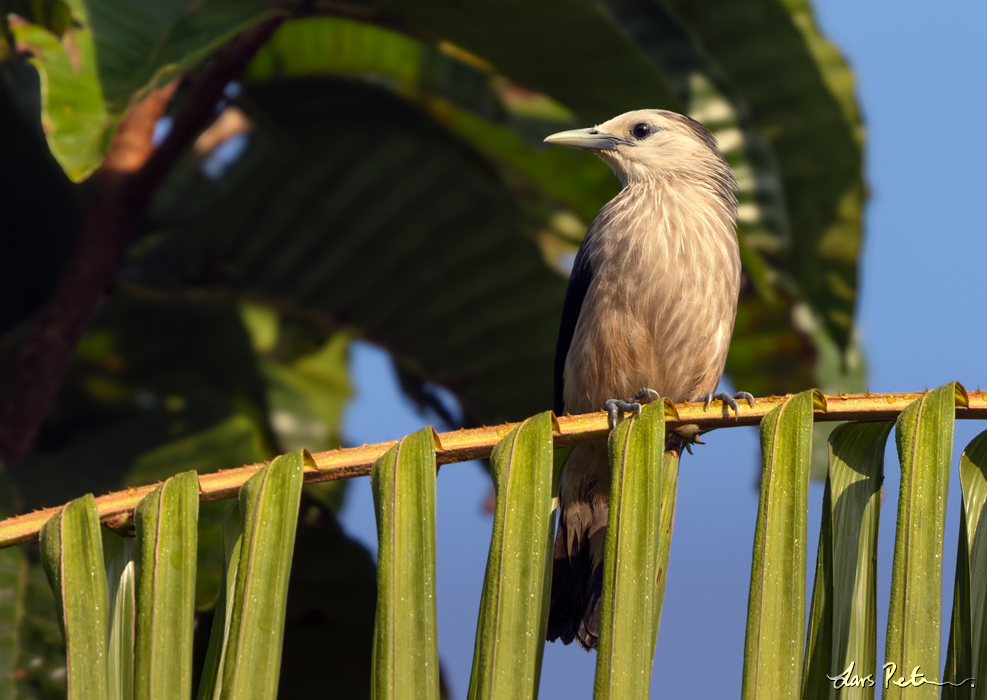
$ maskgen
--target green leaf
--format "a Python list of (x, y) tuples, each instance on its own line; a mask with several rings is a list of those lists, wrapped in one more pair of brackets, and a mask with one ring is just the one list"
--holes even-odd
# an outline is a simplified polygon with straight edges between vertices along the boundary
[[(901, 468), (901, 475), (885, 656), (892, 681), (883, 698), (937, 697), (937, 685), (923, 684), (916, 688), (904, 684), (916, 670), (930, 680), (937, 680), (940, 661), (941, 564), (955, 408), (962, 390), (957, 383), (949, 383), (924, 395), (909, 405), (900, 415), (896, 423), (896, 440)], [(895, 679), (904, 679), (903, 686), (894, 683)]]
[(385, 85), (398, 93), (427, 105), (430, 98), (441, 97), (470, 110), (489, 115), (500, 111), (499, 104), (491, 87), (491, 74), (475, 65), (462, 61), (432, 45), (384, 27), (340, 17), (304, 17), (284, 23), (253, 59), (244, 75), (245, 81), (258, 82), (329, 73), (354, 79), (362, 79)]
[(101, 700), (107, 698), (107, 683), (108, 595), (97, 512), (93, 496), (88, 494), (66, 505), (44, 525), (41, 534), (41, 545), (43, 564), (55, 597), (67, 650), (68, 700)]
[(271, 9), (268, 4), (259, 0), (232, 2), (221, 0), (206, 0), (191, 7), (182, 0), (161, 0), (152, 4), (135, 4), (122, 0), (86, 0), (89, 22), (94, 34), (100, 81), (108, 110), (111, 114), (120, 115), (135, 101), (140, 99), (152, 89), (197, 66), (201, 61), (236, 35), (263, 20), (284, 11)]
[(742, 696), (746, 700), (757, 698), (796, 697), (801, 687), (801, 664), (805, 624), (805, 584), (808, 488), (814, 401), (821, 400), (821, 395), (813, 389), (794, 396), (768, 413), (761, 421), (760, 431), (763, 466), (760, 497), (754, 543), (745, 647)]
[(277, 693), (288, 588), (302, 483), (303, 465), (311, 456), (297, 451), (278, 458), (251, 478), (241, 489), (239, 506), (243, 522), (243, 535), (234, 593), (230, 598), (232, 613), (222, 667), (223, 681), (220, 697), (224, 699), (276, 698)]
[[(516, 119), (506, 124), (503, 104), (504, 89), (494, 92), (495, 76), (468, 56), (443, 43), (438, 47), (372, 24), (334, 17), (317, 17), (287, 21), (252, 61), (245, 77), (252, 82), (329, 74), (380, 84), (429, 111), (435, 118), (469, 141), (491, 161), (525, 179), (519, 190), (528, 200), (537, 195), (530, 183), (577, 212), (587, 222), (595, 217), (600, 208), (615, 194), (620, 185), (603, 161), (568, 149), (545, 149), (538, 139), (525, 138), (523, 125)], [(587, 227), (581, 223), (580, 237)], [(506, 105), (516, 110), (516, 103)]]
[[(802, 698), (874, 698), (874, 685), (851, 683), (852, 679), (869, 677), (876, 682), (876, 645), (877, 637), (876, 582), (877, 542), (885, 445), (893, 423), (848, 423), (839, 425), (829, 439), (829, 471), (825, 485), (822, 519), (802, 681)], [(836, 678), (843, 674), (843, 684), (838, 688)]]
[[(341, 81), (302, 79), (248, 87), (242, 105), (256, 125), (246, 151), (222, 182), (191, 178), (166, 197), (178, 206), (207, 189), (216, 195), (202, 209), (190, 206), (173, 230), (182, 248), (184, 284), (207, 289), (223, 289), (271, 304), (325, 329), (345, 329), (392, 350), (398, 363), (415, 375), (455, 389), (468, 416), (490, 422), (529, 416), (544, 408), (551, 396), (551, 367), (566, 280), (546, 266), (536, 245), (524, 236), (514, 200), (494, 170), (474, 152), (424, 114), (383, 90)], [(444, 343), (434, 343), (434, 328), (443, 328)], [(164, 222), (178, 220), (181, 210), (172, 209)]]
[(191, 691), (192, 642), (194, 618), (198, 508), (199, 504), (198, 481), (196, 473), (191, 471), (172, 477), (145, 497), (136, 509), (135, 516), (138, 556), (136, 569), (138, 613), (135, 652), (135, 697), (142, 699), (187, 697)]
[(3, 0), (2, 9), (5, 16), (2, 21), (6, 24), (10, 15), (15, 15), (19, 18), (46, 29), (56, 36), (60, 37), (72, 27), (72, 14), (68, 3), (61, 0)]
[(623, 112), (647, 106), (677, 109), (677, 100), (661, 71), (648, 61), (635, 43), (617, 24), (602, 4), (555, 0), (534, 5), (513, 0), (468, 7), (452, 0), (428, 3), (400, 0), (390, 6), (395, 15), (404, 19), (412, 30), (427, 36), (437, 36), (495, 66), (497, 71), (527, 87), (548, 94), (576, 113), (589, 124), (598, 123)]
[(969, 679), (976, 679), (981, 670), (987, 668), (987, 605), (987, 518), (982, 518), (987, 497), (987, 430), (968, 444), (960, 459), (959, 474), (963, 494), (950, 634), (943, 680), (961, 687), (945, 686), (942, 694), (942, 698), (963, 698), (981, 696), (973, 691), (978, 684), (971, 684)]
[(654, 478), (663, 470), (665, 432), (663, 403), (659, 401), (646, 406), (639, 417), (623, 421), (610, 435), (611, 489), (603, 565), (603, 581), (594, 693), (596, 699), (640, 698), (648, 696), (656, 639), (655, 626), (659, 618), (655, 596), (660, 554), (659, 537), (662, 520), (661, 508), (664, 477)]
[(439, 665), (437, 641), (435, 583), (435, 532), (436, 468), (433, 428), (427, 427), (404, 438), (374, 463), (371, 475), (378, 534), (378, 598), (374, 637), (372, 697), (378, 699), (410, 697), (439, 700)]
[(131, 700), (134, 696), (134, 669), (136, 620), (134, 538), (122, 536), (104, 526), (101, 531), (108, 590), (109, 639), (107, 645), (108, 700)]
[(108, 115), (97, 75), (97, 63), (93, 45), (93, 35), (86, 16), (86, 8), (82, 0), (70, 0), (73, 18), (79, 27), (68, 30), (59, 38), (39, 25), (25, 24), (14, 27), (14, 34), (18, 41), (30, 47), (33, 55), (32, 62), (41, 76), (42, 121), (51, 151), (69, 178), (77, 182), (86, 178), (101, 162), (108, 148), (110, 136), (117, 119)]
[(469, 698), (537, 698), (547, 623), (555, 520), (552, 508), (553, 456), (552, 413), (546, 412), (529, 419), (507, 434), (495, 447), (491, 456), (491, 471), (497, 496), (492, 535), (479, 612)]

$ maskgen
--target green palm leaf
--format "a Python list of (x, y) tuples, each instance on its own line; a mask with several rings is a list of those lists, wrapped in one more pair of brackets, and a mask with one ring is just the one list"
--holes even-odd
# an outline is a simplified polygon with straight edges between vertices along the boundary
[(555, 519), (551, 504), (553, 496), (553, 422), (551, 413), (543, 413), (526, 421), (506, 435), (491, 455), (491, 470), (497, 495), (492, 537), (481, 599), (469, 696), (470, 700), (485, 698), (537, 698), (548, 615)]
[(378, 600), (374, 636), (372, 697), (382, 699), (412, 697), (433, 700), (439, 699), (439, 669), (436, 618), (435, 579), (435, 489), (436, 466), (433, 428), (428, 427), (403, 439), (375, 463), (371, 474), (378, 531)]
[(742, 697), (746, 700), (757, 698), (796, 697), (801, 685), (801, 664), (805, 618), (806, 517), (812, 430), (812, 413), (814, 404), (820, 396), (816, 390), (809, 390), (793, 397), (767, 414), (762, 420), (760, 429), (763, 465), (760, 497), (754, 543), (745, 648)]

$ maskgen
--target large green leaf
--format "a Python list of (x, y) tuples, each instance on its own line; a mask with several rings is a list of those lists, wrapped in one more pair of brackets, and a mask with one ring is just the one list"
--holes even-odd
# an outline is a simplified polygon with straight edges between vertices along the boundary
[(192, 6), (182, 0), (162, 0), (149, 4), (136, 4), (120, 0), (86, 0), (88, 19), (94, 35), (100, 81), (109, 113), (120, 115), (135, 99), (139, 99), (151, 89), (192, 68), (235, 35), (276, 12), (261, 0), (230, 2), (223, 0), (207, 0)]
[(388, 8), (413, 30), (454, 43), (495, 66), (497, 71), (526, 86), (552, 96), (589, 123), (599, 123), (619, 113), (646, 106), (676, 108), (679, 102), (661, 71), (649, 61), (632, 39), (622, 30), (602, 4), (556, 0), (535, 4), (512, 0), (476, 5), (465, 5), (451, 0), (423, 3), (412, 0), (395, 0)]
[(135, 513), (138, 555), (136, 573), (138, 610), (135, 651), (135, 697), (139, 699), (187, 697), (191, 690), (192, 642), (194, 618), (198, 510), (199, 502), (198, 480), (195, 471), (189, 471), (170, 478), (142, 500)]
[(977, 674), (987, 666), (987, 606), (987, 518), (982, 517), (987, 499), (987, 432), (983, 432), (967, 445), (960, 460), (959, 468), (960, 480), (963, 493), (950, 633), (943, 680), (955, 685), (946, 686), (943, 691), (943, 698), (984, 697), (983, 684), (976, 683)]
[(937, 685), (918, 682), (912, 688), (910, 682), (915, 672), (930, 680), (937, 680), (940, 662), (941, 565), (955, 407), (963, 398), (962, 389), (957, 383), (950, 383), (924, 395), (909, 405), (900, 415), (896, 423), (896, 438), (901, 474), (885, 655), (886, 673), (892, 680), (883, 697), (888, 698), (937, 697)]
[[(388, 87), (394, 92), (426, 109), (435, 118), (466, 139), (492, 162), (522, 181), (509, 183), (529, 200), (539, 194), (531, 185), (577, 212), (584, 221), (577, 223), (580, 238), (587, 224), (619, 188), (616, 180), (603, 162), (568, 149), (545, 149), (541, 141), (548, 127), (526, 126), (518, 117), (532, 100), (504, 99), (513, 94), (505, 88), (495, 90), (495, 85), (504, 80), (443, 42), (439, 47), (373, 24), (345, 19), (315, 17), (286, 22), (252, 62), (245, 77), (256, 82), (329, 74), (363, 80)], [(551, 114), (561, 119), (570, 116), (559, 106)]]
[(285, 612), (302, 481), (303, 465), (312, 458), (300, 450), (277, 458), (241, 487), (239, 509), (243, 524), (235, 587), (228, 604), (232, 607), (222, 664), (222, 688), (219, 697), (225, 700), (235, 698), (276, 698), (277, 694), (285, 618)]
[(69, 503), (47, 522), (40, 533), (43, 564), (55, 597), (67, 650), (68, 700), (103, 700), (107, 697), (108, 596), (98, 519), (94, 497), (90, 494)]
[(623, 421), (610, 435), (609, 446), (611, 469), (610, 503), (606, 534), (594, 694), (595, 700), (646, 697), (649, 689), (657, 635), (655, 628), (660, 615), (655, 594), (659, 575), (661, 512), (664, 480), (663, 467), (673, 465), (664, 459), (665, 428), (663, 403), (659, 401), (646, 406), (640, 416)]
[(808, 485), (814, 403), (820, 396), (816, 390), (808, 390), (789, 399), (762, 418), (760, 429), (763, 466), (760, 497), (754, 542), (744, 661), (742, 696), (745, 700), (757, 698), (797, 697), (801, 685), (801, 666), (805, 623), (805, 583)]
[[(0, 4), (0, 10), (3, 14), (0, 18), (0, 25), (5, 30), (11, 29), (10, 24), (17, 25), (15, 19), (22, 20), (35, 24), (46, 29), (59, 38), (72, 27), (72, 12), (68, 2), (61, 0), (3, 0)], [(0, 58), (7, 58), (1, 54)]]
[[(326, 329), (344, 327), (391, 350), (405, 369), (455, 390), (470, 417), (492, 421), (534, 414), (550, 402), (552, 361), (565, 281), (543, 264), (539, 250), (520, 231), (515, 203), (495, 172), (471, 150), (412, 106), (382, 90), (335, 80), (310, 79), (267, 84), (247, 89), (243, 104), (256, 123), (247, 151), (223, 182), (211, 182), (202, 175), (189, 178), (181, 189), (194, 197), (208, 188), (218, 195), (205, 208), (187, 210), (185, 223), (175, 231), (182, 247), (184, 284), (207, 289), (225, 289), (274, 306)], [(172, 189), (167, 200), (181, 205), (183, 197)], [(436, 328), (442, 328), (443, 343), (434, 342)]]
[(230, 618), (228, 639), (224, 653), (222, 698), (276, 698), (281, 659), (286, 603), (302, 481), (303, 465), (312, 458), (300, 450), (278, 458), (241, 487), (239, 508), (243, 521), (243, 536), (234, 594), (230, 598), (233, 609)]
[(849, 423), (840, 425), (832, 434), (829, 441), (830, 464), (824, 494), (822, 519), (802, 681), (802, 698), (874, 698), (875, 683), (856, 682), (867, 677), (876, 682), (876, 653), (877, 631), (876, 589), (877, 541), (885, 444), (893, 423)]
[(117, 121), (107, 114), (97, 74), (97, 63), (93, 45), (93, 36), (82, 0), (68, 0), (76, 26), (59, 37), (36, 24), (15, 25), (14, 34), (19, 43), (31, 49), (33, 63), (41, 77), (42, 120), (50, 148), (68, 176), (75, 181), (83, 180), (101, 163), (109, 144), (109, 136)]
[(472, 64), (462, 61), (430, 44), (380, 26), (338, 17), (307, 17), (285, 22), (253, 59), (244, 76), (245, 81), (258, 82), (331, 73), (356, 79), (365, 79), (384, 85), (409, 98), (427, 105), (430, 98), (439, 97), (482, 114), (491, 115), (501, 112), (499, 102), (491, 87), (491, 77), (488, 72)]
[(546, 412), (527, 420), (504, 437), (491, 454), (491, 471), (497, 496), (492, 535), (479, 611), (469, 698), (537, 698), (548, 613), (554, 532), (554, 513), (552, 509), (553, 457), (552, 415)]
[(440, 697), (435, 588), (435, 527), (436, 475), (434, 432), (430, 426), (404, 438), (374, 464), (371, 476), (378, 533), (378, 599), (374, 633), (372, 697), (382, 700), (407, 697), (436, 700)]

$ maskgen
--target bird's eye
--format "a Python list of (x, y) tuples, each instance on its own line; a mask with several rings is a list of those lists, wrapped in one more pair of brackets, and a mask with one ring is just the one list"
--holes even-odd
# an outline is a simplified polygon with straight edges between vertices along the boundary
[(638, 123), (630, 130), (633, 136), (638, 139), (643, 139), (649, 136), (653, 131), (652, 127), (646, 123)]

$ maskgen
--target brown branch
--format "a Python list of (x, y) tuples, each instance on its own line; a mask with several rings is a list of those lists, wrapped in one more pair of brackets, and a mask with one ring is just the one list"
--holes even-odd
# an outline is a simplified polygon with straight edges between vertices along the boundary
[(228, 83), (240, 76), (250, 59), (285, 19), (283, 14), (265, 20), (232, 41), (200, 72), (184, 105), (174, 119), (170, 132), (159, 148), (152, 146), (153, 128), (166, 109), (177, 87), (177, 80), (155, 90), (131, 108), (117, 128), (104, 161), (90, 178), (91, 196), (81, 222), (76, 246), (49, 301), (36, 315), (31, 330), (12, 361), (11, 380), (0, 400), (0, 453), (8, 466), (19, 464), (29, 452), (40, 427), (49, 412), (79, 342), (122, 261), (139, 219), (157, 188), (199, 133), (215, 119), (215, 107)]
[[(815, 422), (870, 421), (894, 421), (904, 408), (921, 396), (920, 393), (842, 395), (823, 397), (826, 407), (817, 406), (813, 417)], [(726, 414), (718, 402), (707, 412), (700, 403), (666, 404), (666, 428), (671, 429), (688, 424), (695, 424), (706, 430), (717, 428), (757, 425), (768, 412), (785, 401), (788, 397), (774, 396), (758, 399), (754, 408), (743, 405), (739, 417)], [(315, 467), (306, 468), (305, 484), (369, 475), (374, 462), (397, 442), (388, 442), (312, 454)], [(442, 433), (436, 436), (436, 458), (439, 465), (489, 457), (493, 448), (517, 423)], [(599, 413), (558, 418), (554, 438), (555, 448), (600, 441), (607, 438), (609, 431), (606, 413)], [(257, 464), (199, 476), (199, 488), (202, 502), (235, 498), (243, 484), (265, 464)], [(61, 509), (55, 507), (0, 521), (0, 548), (37, 538), (43, 524)], [(105, 495), (95, 499), (101, 522), (115, 521), (132, 514), (138, 503), (157, 486), (147, 485)], [(987, 419), (987, 391), (965, 392), (960, 391), (955, 414), (956, 419)]]

